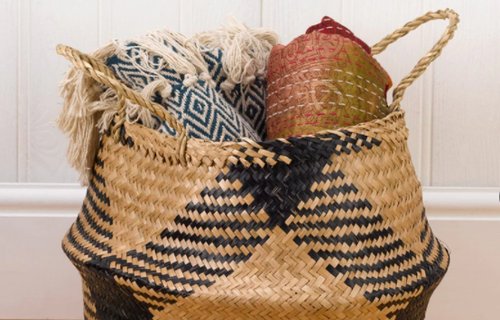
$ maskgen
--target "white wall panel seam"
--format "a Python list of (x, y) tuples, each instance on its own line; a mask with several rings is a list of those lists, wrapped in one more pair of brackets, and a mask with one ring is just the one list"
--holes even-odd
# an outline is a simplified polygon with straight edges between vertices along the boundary
[(17, 93), (17, 131), (17, 168), (18, 172), (17, 177), (17, 182), (25, 182), (29, 181), (30, 128), (29, 127), (30, 79), (30, 61), (29, 57), (30, 51), (30, 27), (31, 23), (30, 18), (30, 10), (31, 4), (30, 0), (18, 0), (18, 36), (17, 74), (18, 78)]

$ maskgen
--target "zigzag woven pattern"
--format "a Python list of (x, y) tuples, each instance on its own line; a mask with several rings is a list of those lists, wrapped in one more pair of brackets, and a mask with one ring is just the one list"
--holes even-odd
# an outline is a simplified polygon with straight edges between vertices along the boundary
[(116, 144), (111, 137), (104, 136), (82, 211), (64, 240), (64, 249), (83, 275), (86, 319), (423, 319), (430, 295), (448, 267), (448, 252), (434, 236), (425, 218), (420, 188), (409, 157), (402, 113), (394, 113), (391, 117), (375, 124), (369, 129), (334, 131), (316, 136), (260, 143), (241, 142), (211, 147), (210, 154), (199, 154), (207, 142), (190, 141), (187, 152), (190, 163), (181, 170), (176, 160), (169, 156), (175, 147), (161, 133), (126, 124), (126, 144)]
[[(183, 82), (186, 76), (171, 68), (162, 66), (162, 58), (156, 54), (149, 57), (149, 61), (138, 60), (144, 50), (140, 45), (132, 42), (128, 44), (125, 52), (111, 56), (106, 63), (120, 80), (131, 88), (140, 91), (159, 77), (154, 73), (148, 73), (136, 67), (134, 63), (146, 64), (153, 70), (159, 70), (159, 74), (167, 80), (172, 86), (172, 93), (167, 97), (162, 97), (158, 91), (152, 99), (175, 114), (187, 130), (189, 137), (207, 139), (214, 141), (229, 141), (244, 137), (260, 140), (265, 134), (265, 80), (258, 79), (247, 86), (238, 83), (229, 93), (221, 89), (221, 83), (226, 79), (222, 67), (222, 50), (215, 48), (200, 51), (215, 85), (211, 85), (205, 80), (197, 79), (194, 85), (186, 86)], [(175, 136), (175, 131), (164, 122), (161, 126), (161, 130)], [(169, 43), (165, 42), (161, 45), (173, 47)]]

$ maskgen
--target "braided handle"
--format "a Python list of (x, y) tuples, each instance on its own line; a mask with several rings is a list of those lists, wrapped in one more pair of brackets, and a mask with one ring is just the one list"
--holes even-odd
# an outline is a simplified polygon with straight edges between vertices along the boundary
[(443, 19), (443, 20), (448, 19), (449, 23), (444, 33), (438, 41), (426, 55), (418, 61), (418, 62), (408, 75), (402, 79), (393, 91), (393, 101), (391, 105), (391, 111), (399, 108), (405, 92), (408, 87), (414, 82), (441, 53), (442, 50), (452, 38), (457, 28), (459, 17), (457, 13), (451, 9), (447, 9), (427, 13), (406, 24), (381, 40), (372, 47), (372, 54), (375, 55), (380, 53), (385, 50), (387, 46), (404, 36), (421, 25), (429, 21)]
[[(56, 48), (57, 53), (67, 59), (77, 68), (98, 82), (114, 89), (118, 96), (126, 99), (140, 106), (148, 109), (167, 123), (171, 128), (175, 129), (179, 137), (182, 137), (186, 135), (185, 129), (173, 115), (166, 111), (163, 107), (156, 103), (146, 99), (137, 92), (131, 89), (118, 80), (109, 68), (105, 64), (98, 60), (71, 47), (59, 44)], [(120, 116), (124, 117), (124, 112), (119, 112)]]

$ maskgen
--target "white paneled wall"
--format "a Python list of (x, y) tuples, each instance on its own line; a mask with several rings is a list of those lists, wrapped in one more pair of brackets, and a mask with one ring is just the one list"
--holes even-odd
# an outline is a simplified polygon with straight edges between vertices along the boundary
[(46, 1), (38, 0), (36, 1), (27, 1), (26, 7), (20, 12), (22, 24), (30, 26), (20, 34), (20, 41), (24, 52), (21, 64), (26, 64), (26, 75), (21, 84), (24, 90), (19, 94), (26, 96), (26, 110), (27, 128), (23, 128), (27, 133), (27, 138), (19, 143), (27, 143), (26, 154), (20, 156), (26, 157), (26, 181), (51, 182), (72, 181), (76, 178), (74, 172), (66, 166), (62, 160), (65, 154), (66, 140), (53, 126), (60, 107), (58, 89), (58, 84), (67, 67), (54, 52), (55, 44), (59, 42), (70, 42), (83, 50), (91, 50), (98, 46), (99, 19), (97, 14), (98, 0)]
[[(0, 0), (0, 40), (4, 49), (0, 52), (2, 67), (0, 75), (0, 106), (2, 113), (0, 120), (0, 182), (76, 182), (76, 175), (65, 161), (66, 138), (55, 128), (55, 120), (62, 103), (58, 95), (58, 85), (69, 65), (53, 51), (57, 43), (67, 43), (89, 53), (113, 38), (128, 38), (161, 28), (168, 28), (190, 35), (196, 32), (216, 28), (232, 15), (251, 26), (270, 27), (280, 34), (282, 42), (288, 42), (324, 16), (329, 15), (345, 24), (368, 43), (372, 44), (407, 21), (427, 11), (447, 7), (455, 8), (461, 15), (462, 20), (455, 38), (438, 61), (408, 91), (404, 103), (410, 135), (410, 146), (415, 166), (424, 184), (430, 186), (463, 186), (488, 187), (500, 185), (500, 89), (500, 64), (496, 61), (500, 54), (500, 23), (496, 16), (500, 9), (499, 1), (485, 0), (478, 2), (462, 0), (417, 1), (379, 0), (350, 1), (344, 0), (321, 0), (309, 1), (287, 0), (71, 0)], [(445, 22), (434, 22), (419, 29), (384, 52), (379, 58), (397, 83), (430, 47), (444, 29)]]
[(124, 39), (141, 35), (153, 30), (165, 28), (171, 30), (179, 31), (180, 19), (180, 0), (164, 0), (160, 1), (156, 0), (101, 0), (98, 7), (99, 17), (99, 41), (100, 45), (105, 45), (110, 39)]
[(18, 114), (18, 75), (17, 68), (18, 46), (17, 36), (18, 32), (18, 7), (16, 1), (2, 1), (0, 3), (0, 40), (2, 44), (2, 50), (0, 50), (0, 108), (1, 112), (0, 121), (0, 181), (17, 181), (17, 155), (18, 151), (17, 144), (18, 135), (17, 128), (18, 122), (17, 118)]
[(244, 22), (248, 25), (254, 27), (259, 27), (261, 24), (261, 9), (262, 11), (261, 1), (237, 0), (182, 0), (180, 12), (180, 31), (187, 35), (191, 35), (197, 32), (206, 31), (217, 28), (223, 23), (227, 21), (230, 16)]
[(426, 0), (432, 4), (431, 8), (450, 6), (462, 14), (462, 21), (456, 39), (450, 44), (444, 58), (434, 66), (431, 106), (432, 104), (432, 185), (500, 186), (500, 21), (497, 16), (500, 11), (500, 1), (474, 1)]

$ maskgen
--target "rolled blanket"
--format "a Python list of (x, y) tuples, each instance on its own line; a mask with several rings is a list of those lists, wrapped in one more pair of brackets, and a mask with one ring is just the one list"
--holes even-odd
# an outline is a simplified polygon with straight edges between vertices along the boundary
[(266, 100), (267, 139), (312, 134), (322, 130), (339, 128), (383, 117), (389, 113), (386, 97), (387, 90), (391, 85), (391, 80), (386, 72), (371, 55), (369, 46), (357, 37), (348, 29), (328, 17), (324, 17), (321, 23), (310, 27), (305, 34), (296, 38), (287, 45), (277, 44), (271, 51), (268, 69), (268, 94)]
[[(145, 97), (162, 105), (175, 116), (185, 128), (189, 137), (217, 141), (238, 140), (245, 137), (258, 141), (265, 137), (265, 104), (266, 76), (269, 53), (278, 40), (276, 33), (260, 28), (250, 28), (236, 20), (217, 30), (201, 33), (189, 38), (178, 33), (164, 30), (151, 33), (133, 40), (114, 41), (92, 54), (94, 58), (107, 64), (119, 80)], [(70, 68), (62, 85), (61, 93), (64, 99), (64, 107), (58, 119), (58, 126), (69, 135), (68, 160), (80, 172), (82, 183), (86, 183), (94, 159), (100, 132), (107, 131), (118, 111), (119, 102), (115, 91), (103, 86), (77, 68)], [(175, 136), (175, 130), (149, 111), (126, 100), (126, 119)]]
[[(201, 35), (193, 39), (186, 38), (179, 34), (164, 31), (154, 33), (137, 40), (120, 43), (119, 48), (116, 53), (108, 58), (106, 63), (120, 80), (128, 86), (142, 92), (145, 96), (162, 105), (176, 116), (187, 130), (188, 136), (215, 141), (231, 141), (246, 137), (259, 141), (265, 133), (265, 63), (262, 67), (263, 71), (253, 70), (238, 79), (234, 80), (224, 64), (226, 52), (223, 48), (210, 45), (223, 45), (213, 39), (219, 37), (232, 38), (229, 32), (212, 33), (211, 39)], [(175, 131), (164, 123), (155, 118), (152, 126), (168, 134), (175, 135)], [(249, 36), (245, 39), (232, 39), (241, 47), (248, 39), (260, 41)], [(265, 62), (273, 43), (272, 38), (267, 50), (260, 52)], [(239, 33), (246, 33), (246, 26), (240, 25)], [(238, 63), (241, 64), (241, 55), (249, 53), (240, 50)], [(246, 63), (256, 63), (255, 58), (251, 56)]]

